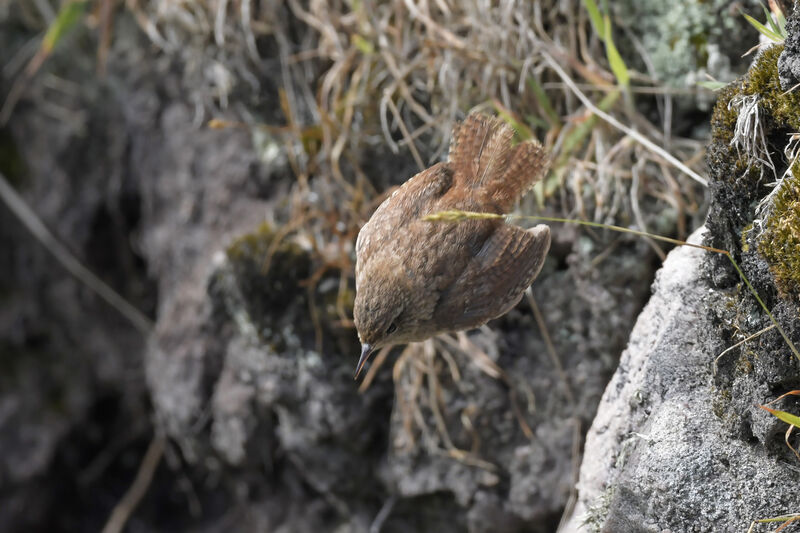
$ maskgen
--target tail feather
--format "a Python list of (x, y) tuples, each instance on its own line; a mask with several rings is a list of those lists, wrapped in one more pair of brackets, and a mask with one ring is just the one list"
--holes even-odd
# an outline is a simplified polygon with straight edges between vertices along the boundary
[(513, 130), (503, 122), (495, 118), (475, 113), (466, 117), (464, 121), (455, 128), (452, 137), (449, 158), (450, 165), (459, 179), (472, 188), (481, 188), (498, 173), (502, 174), (508, 162), (508, 154), (513, 136)]
[(547, 165), (547, 157), (543, 148), (537, 142), (526, 142), (512, 147), (513, 129), (504, 122), (494, 117), (473, 113), (453, 129), (448, 163), (454, 172), (454, 180), (474, 190), (482, 196), (490, 198), (503, 210), (510, 210), (518, 199), (539, 179)]
[(510, 210), (518, 200), (528, 192), (545, 174), (549, 166), (549, 158), (544, 148), (537, 141), (526, 141), (515, 146), (512, 150), (509, 163), (506, 168), (504, 173), (495, 180), (487, 184), (487, 191), (495, 202), (505, 211)]

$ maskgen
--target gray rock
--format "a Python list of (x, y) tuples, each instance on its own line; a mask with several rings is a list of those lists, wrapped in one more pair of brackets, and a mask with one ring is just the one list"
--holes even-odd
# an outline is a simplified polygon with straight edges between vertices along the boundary
[(781, 89), (788, 91), (800, 82), (800, 9), (795, 8), (788, 17), (786, 26), (787, 34), (784, 44), (784, 49), (780, 56), (778, 63), (778, 67)]
[[(676, 531), (745, 531), (754, 519), (771, 517), (796, 510), (798, 501), (796, 491), (800, 483), (800, 468), (787, 451), (775, 446), (778, 430), (773, 417), (750, 406), (747, 414), (755, 424), (769, 426), (768, 448), (758, 439), (742, 439), (732, 434), (727, 420), (715, 413), (722, 391), (715, 385), (714, 360), (728, 343), (711, 309), (725, 306), (730, 296), (712, 289), (703, 273), (703, 250), (683, 246), (671, 252), (656, 278), (654, 295), (638, 319), (618, 369), (607, 388), (587, 437), (578, 488), (579, 502), (561, 533), (606, 531), (614, 533)], [(767, 390), (762, 390), (764, 402), (771, 398)], [(692, 235), (696, 243), (703, 229)], [(782, 357), (792, 357), (786, 349)], [(761, 389), (757, 381), (750, 386)]]

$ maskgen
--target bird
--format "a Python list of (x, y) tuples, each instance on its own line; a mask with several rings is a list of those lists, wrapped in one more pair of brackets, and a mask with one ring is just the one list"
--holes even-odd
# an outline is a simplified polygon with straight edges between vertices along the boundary
[(423, 221), (425, 216), (445, 211), (459, 210), (503, 215), (509, 212), (529, 189), (543, 177), (550, 163), (545, 149), (535, 139), (513, 144), (514, 130), (502, 120), (480, 113), (471, 113), (453, 128), (447, 161), (438, 163), (408, 179), (381, 204), (359, 231), (356, 241), (356, 292), (353, 313), (361, 348), (355, 380), (373, 352), (382, 347), (426, 340), (439, 334), (475, 328), (510, 311), (540, 272), (550, 246), (550, 229), (544, 223), (528, 229), (506, 223), (504, 218), (462, 220), (455, 223)]

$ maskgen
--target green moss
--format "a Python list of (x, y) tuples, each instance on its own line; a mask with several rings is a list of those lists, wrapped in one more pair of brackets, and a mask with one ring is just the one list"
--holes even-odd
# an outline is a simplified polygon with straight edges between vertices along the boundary
[(759, 241), (758, 248), (760, 253), (767, 259), (779, 290), (785, 294), (800, 295), (800, 162), (796, 161), (793, 166), (791, 174), (784, 178), (776, 195), (769, 215), (766, 220), (766, 230)]
[(737, 81), (728, 85), (720, 90), (713, 112), (711, 120), (712, 134), (712, 142), (729, 143), (733, 138), (738, 115), (738, 111), (730, 107), (730, 101), (741, 91), (741, 82)]
[(300, 283), (309, 277), (311, 261), (308, 253), (301, 249), (297, 244), (285, 239), (275, 242), (279, 237), (272, 229), (270, 225), (265, 223), (251, 233), (239, 237), (227, 248), (226, 252), (249, 314), (253, 321), (260, 326), (271, 326), (282, 321), (286, 314), (288, 306), (299, 299), (305, 299), (306, 290)]
[(717, 418), (722, 419), (724, 418), (729, 406), (731, 402), (731, 391), (727, 389), (717, 391), (717, 394), (712, 394), (712, 411)]
[[(784, 46), (776, 45), (764, 50), (743, 79), (732, 83), (720, 91), (711, 120), (712, 130), (712, 142), (730, 143), (734, 136), (739, 110), (730, 105), (731, 100), (738, 95), (746, 96), (758, 95), (761, 114), (770, 123), (761, 125), (767, 130), (782, 129), (800, 132), (800, 90), (786, 94), (780, 87), (777, 65), (778, 58)], [(744, 170), (748, 167), (747, 161), (741, 161), (737, 164)], [(768, 136), (770, 131), (765, 132)]]
[(612, 484), (589, 505), (585, 514), (582, 525), (589, 531), (593, 533), (598, 533), (602, 530), (608, 516), (616, 487)]
[[(786, 93), (780, 86), (777, 63), (784, 46), (775, 45), (763, 50), (745, 76), (721, 90), (712, 118), (712, 141), (708, 151), (708, 160), (712, 177), (712, 201), (707, 222), (712, 235), (709, 244), (733, 250), (740, 246), (742, 251), (752, 250), (753, 242), (747, 240), (754, 235), (751, 229), (756, 205), (768, 191), (761, 162), (750, 159), (751, 155), (730, 144), (735, 135), (739, 106), (730, 104), (737, 98), (756, 95), (758, 99), (760, 126), (769, 149), (773, 154), (780, 153), (788, 140), (788, 133), (800, 131), (800, 91)], [(797, 247), (797, 187), (795, 182), (786, 183), (766, 223), (766, 234), (758, 245), (758, 250), (769, 262), (783, 292), (796, 291), (799, 286), (798, 263), (800, 259)], [(775, 161), (778, 165), (777, 173), (782, 172), (779, 156)], [(794, 180), (800, 173), (798, 168)]]
[(780, 87), (777, 64), (779, 56), (783, 50), (783, 46), (772, 46), (762, 52), (754, 66), (750, 69), (747, 82), (743, 92), (747, 95), (759, 94), (759, 106), (765, 111), (765, 115), (771, 117), (777, 127), (790, 129), (794, 131), (800, 131), (800, 92), (794, 91), (787, 93)]
[[(766, 137), (781, 148), (787, 139), (786, 133), (800, 130), (800, 92), (785, 92), (780, 87), (777, 62), (783, 47), (773, 46), (763, 51), (742, 81), (730, 85), (721, 95), (716, 107), (712, 124), (714, 128), (714, 141), (729, 143), (733, 137), (738, 111), (730, 108), (729, 103), (738, 93), (744, 96), (757, 95), (762, 127)], [(800, 293), (800, 180), (800, 166), (796, 162), (790, 178), (784, 179), (765, 224), (765, 231), (758, 243), (758, 252), (766, 258), (775, 277), (778, 287), (783, 293)], [(756, 162), (748, 161), (745, 154), (740, 154), (725, 177), (731, 194), (748, 194), (746, 188), (755, 191), (761, 178), (761, 166)], [(752, 224), (742, 232), (743, 250), (747, 249), (746, 242), (747, 230)], [(733, 156), (738, 152), (732, 151), (725, 152), (720, 151), (719, 156)]]

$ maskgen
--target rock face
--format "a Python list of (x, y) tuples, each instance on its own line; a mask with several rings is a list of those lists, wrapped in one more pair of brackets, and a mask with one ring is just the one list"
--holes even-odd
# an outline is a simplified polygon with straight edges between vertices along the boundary
[[(724, 355), (720, 363), (722, 369), (715, 375), (714, 359), (730, 343), (713, 310), (726, 307), (736, 294), (713, 290), (703, 269), (705, 250), (683, 247), (672, 251), (655, 279), (654, 294), (637, 321), (619, 367), (608, 386), (587, 437), (578, 488), (579, 500), (570, 522), (559, 531), (649, 532), (676, 531), (745, 531), (753, 520), (788, 513), (797, 505), (796, 487), (800, 484), (800, 468), (782, 443), (783, 428), (767, 413), (750, 404), (740, 415), (725, 412), (731, 399), (718, 385), (734, 365), (730, 362), (740, 356), (742, 366), (748, 357), (735, 352)], [(765, 401), (772, 398), (769, 386), (749, 374), (751, 393), (762, 394)], [(787, 349), (773, 356), (787, 358), (789, 367), (797, 367)], [(694, 234), (694, 242), (699, 242), (701, 230)]]
[(789, 17), (786, 24), (787, 36), (784, 45), (784, 51), (782, 52), (778, 62), (779, 77), (781, 87), (784, 91), (788, 91), (800, 82), (800, 27), (800, 18), (796, 15)]
[[(587, 438), (578, 488), (579, 502), (562, 532), (746, 531), (754, 520), (800, 512), (796, 490), (800, 483), (800, 463), (783, 441), (787, 426), (757, 406), (800, 387), (800, 362), (725, 255), (686, 247), (673, 250), (656, 278), (655, 293), (638, 319), (619, 367), (606, 390)], [(762, 51), (745, 77), (721, 92), (712, 121), (712, 142), (708, 152), (711, 182), (711, 203), (703, 243), (729, 251), (795, 347), (800, 345), (800, 310), (798, 306), (798, 180), (800, 172), (792, 133), (800, 126), (800, 96), (780, 88), (792, 51), (775, 45)], [(800, 412), (800, 402), (788, 398), (777, 408), (794, 413)], [(787, 27), (796, 33), (799, 13), (795, 10)]]

